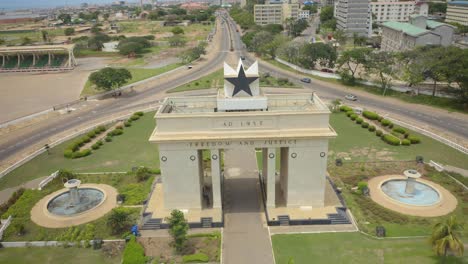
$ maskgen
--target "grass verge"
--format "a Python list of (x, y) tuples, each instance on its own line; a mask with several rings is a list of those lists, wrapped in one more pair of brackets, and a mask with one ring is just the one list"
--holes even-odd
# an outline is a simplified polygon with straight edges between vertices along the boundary
[[(276, 263), (280, 264), (293, 263), (311, 263), (311, 259), (315, 263), (358, 263), (362, 264), (367, 263), (371, 264), (376, 263), (441, 263), (442, 257), (436, 257), (426, 239), (394, 239), (376, 240), (359, 233), (323, 233), (320, 234), (272, 235), (272, 241)], [(448, 257), (446, 263), (465, 263), (467, 258)]]

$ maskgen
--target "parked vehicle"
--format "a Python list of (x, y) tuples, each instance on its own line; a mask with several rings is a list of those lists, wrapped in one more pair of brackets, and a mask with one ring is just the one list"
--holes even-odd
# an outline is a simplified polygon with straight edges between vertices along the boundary
[(194, 67), (192, 65), (188, 65), (187, 67), (188, 69), (192, 69)]
[(350, 94), (346, 95), (345, 94), (345, 99), (352, 101), (357, 101), (357, 96)]
[(299, 81), (301, 81), (305, 83), (311, 83), (311, 79), (309, 78), (303, 78)]
[(325, 68), (320, 70), (322, 71), (320, 72), (333, 73), (334, 73), (334, 71), (330, 69)]

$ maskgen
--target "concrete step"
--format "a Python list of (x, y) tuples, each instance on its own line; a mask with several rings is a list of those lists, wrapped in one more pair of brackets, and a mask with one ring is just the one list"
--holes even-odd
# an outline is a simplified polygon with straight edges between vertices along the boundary
[(279, 218), (278, 219), (280, 223), (280, 226), (289, 226), (289, 220), (290, 220), (288, 215), (281, 215), (277, 217)]

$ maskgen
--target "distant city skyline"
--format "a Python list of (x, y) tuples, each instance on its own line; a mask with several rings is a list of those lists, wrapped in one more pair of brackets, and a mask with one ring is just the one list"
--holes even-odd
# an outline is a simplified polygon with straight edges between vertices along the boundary
[[(36, 8), (49, 8), (69, 6), (78, 6), (83, 3), (94, 4), (110, 4), (116, 0), (33, 0), (17, 0), (13, 1), (9, 0), (0, 0), (0, 10), (6, 9), (7, 10), (21, 9)], [(138, 2), (135, 0), (129, 0), (128, 2)]]

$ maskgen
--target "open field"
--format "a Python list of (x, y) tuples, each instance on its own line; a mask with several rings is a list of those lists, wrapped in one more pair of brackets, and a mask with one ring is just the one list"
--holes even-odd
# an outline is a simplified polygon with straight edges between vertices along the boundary
[[(13, 31), (9, 32), (3, 31), (0, 32), (0, 38), (5, 40), (5, 44), (8, 45), (17, 45), (22, 43), (22, 39), (27, 37), (28, 38), (35, 42), (43, 41), (42, 39), (42, 35), (41, 30), (28, 30), (22, 31), (18, 30), (20, 31)], [(64, 28), (59, 28), (61, 29), (45, 29), (49, 34), (51, 36), (64, 36)]]
[(73, 248), (53, 247), (27, 247), (23, 248), (2, 248), (0, 251), (0, 263), (15, 263), (20, 264), (31, 263), (52, 264), (59, 263), (80, 264), (84, 263), (107, 264), (120, 263), (120, 259), (116, 258), (113, 259), (105, 257), (101, 250), (94, 250), (90, 248), (79, 248), (71, 247)]
[[(359, 233), (324, 233), (321, 234), (272, 235), (272, 240), (276, 263), (281, 264), (293, 263), (299, 264), (315, 263), (358, 263), (362, 264), (367, 263), (371, 264), (378, 263), (441, 263), (442, 258), (434, 256), (430, 246), (425, 238), (412, 239), (391, 239), (379, 240), (371, 238)], [(449, 257), (445, 263), (466, 263), (468, 259), (465, 253), (465, 257), (461, 258)], [(292, 258), (294, 262), (289, 262)]]
[(131, 127), (125, 128), (123, 134), (113, 138), (112, 142), (106, 143), (98, 150), (89, 156), (77, 159), (68, 159), (63, 156), (64, 151), (70, 143), (76, 139), (65, 142), (50, 150), (50, 156), (46, 153), (42, 154), (3, 177), (0, 181), (0, 189), (17, 186), (27, 181), (48, 175), (57, 170), (62, 169), (66, 169), (78, 172), (95, 172), (118, 171), (128, 171), (133, 167), (140, 166), (144, 166), (152, 168), (159, 168), (158, 150), (157, 146), (148, 142), (149, 137), (155, 127), (154, 112), (150, 112), (145, 114), (140, 120), (133, 122)]
[[(137, 82), (157, 75), (167, 72), (176, 68), (183, 64), (176, 63), (172, 64), (158, 68), (154, 69), (132, 68), (128, 68), (132, 75), (131, 79), (123, 85), (123, 86)], [(96, 89), (96, 86), (92, 84), (89, 80), (87, 80), (81, 93), (81, 96), (88, 96), (98, 94), (103, 92), (105, 90), (100, 90)]]

